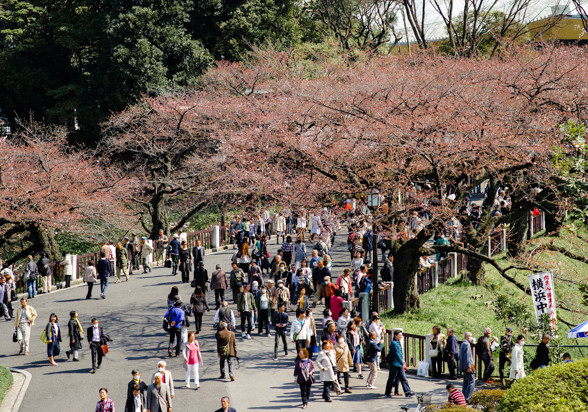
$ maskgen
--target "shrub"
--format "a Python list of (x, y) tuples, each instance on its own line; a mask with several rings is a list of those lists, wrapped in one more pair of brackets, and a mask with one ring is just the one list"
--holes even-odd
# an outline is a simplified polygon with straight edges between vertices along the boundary
[(500, 403), (498, 410), (502, 412), (572, 412), (588, 410), (588, 359), (582, 359), (568, 364), (559, 364), (536, 370), (523, 379), (515, 381)]
[(480, 409), (484, 412), (496, 412), (498, 407), (499, 403), (505, 395), (507, 391), (496, 389), (489, 389), (487, 390), (483, 390), (476, 392), (471, 396), (470, 401), (472, 405), (478, 409)]
[(13, 377), (11, 372), (6, 367), (0, 366), (0, 403), (1, 405), (4, 398), (6, 390), (12, 385), (13, 381)]
[(445, 405), (431, 405), (426, 407), (424, 412), (463, 412), (467, 410), (467, 407), (464, 406), (452, 405), (448, 403), (443, 404)]

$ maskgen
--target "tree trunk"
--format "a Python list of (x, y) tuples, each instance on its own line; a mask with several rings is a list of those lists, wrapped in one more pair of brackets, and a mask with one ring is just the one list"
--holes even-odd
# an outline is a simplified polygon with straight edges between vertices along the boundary
[(400, 314), (416, 309), (420, 308), (420, 301), (416, 284), (416, 276), (420, 255), (419, 251), (420, 247), (407, 247), (405, 243), (394, 255), (394, 286), (393, 291), (394, 309), (395, 313)]
[(35, 223), (29, 226), (32, 240), (35, 245), (38, 252), (44, 251), (51, 262), (63, 260), (59, 245), (55, 239), (54, 234), (54, 230), (46, 228)]
[(511, 225), (510, 238), (507, 243), (508, 251), (509, 255), (516, 257), (524, 250), (524, 244), (527, 239), (529, 230), (530, 208), (525, 205), (511, 211), (510, 221), (512, 222)]
[(152, 226), (150, 234), (150, 239), (157, 239), (159, 235), (159, 230), (163, 229), (164, 233), (169, 234), (169, 226), (168, 213), (166, 205), (165, 198), (156, 194), (150, 201), (151, 208), (150, 209), (150, 214), (152, 222)]
[(469, 280), (475, 285), (481, 285), (485, 284), (485, 270), (483, 264), (483, 262), (469, 255), (467, 267), (468, 275)]

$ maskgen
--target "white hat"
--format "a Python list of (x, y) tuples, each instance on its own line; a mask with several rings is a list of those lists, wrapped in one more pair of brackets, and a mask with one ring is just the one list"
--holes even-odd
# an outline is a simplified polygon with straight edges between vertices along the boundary
[(172, 236), (175, 238), (179, 238), (179, 233), (178, 235), (177, 233)]

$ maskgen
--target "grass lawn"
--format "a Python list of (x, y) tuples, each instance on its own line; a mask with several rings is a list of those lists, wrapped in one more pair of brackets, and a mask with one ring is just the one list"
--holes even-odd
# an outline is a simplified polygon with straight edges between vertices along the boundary
[[(499, 275), (493, 267), (486, 265), (486, 276), (487, 286), (473, 286), (468, 283), (462, 283), (457, 279), (452, 279), (447, 283), (420, 296), (421, 307), (418, 311), (401, 315), (395, 315), (389, 312), (382, 315), (382, 320), (388, 328), (398, 327), (409, 333), (423, 335), (431, 332), (432, 326), (439, 325), (444, 333), (446, 328), (452, 327), (460, 340), (465, 332), (470, 330), (476, 338), (482, 334), (485, 327), (490, 327), (497, 336), (503, 335), (505, 326), (495, 318), (494, 301), (498, 295), (503, 294), (528, 303), (529, 312), (534, 315), (531, 298)], [(582, 297), (576, 285), (570, 282), (588, 282), (588, 264), (567, 257), (557, 252), (547, 250), (536, 253), (536, 259), (554, 274), (554, 288), (556, 300), (563, 303), (571, 309), (582, 310), (585, 314), (558, 309), (558, 317), (576, 325), (588, 319), (588, 308), (582, 304)], [(587, 254), (586, 242), (569, 232), (564, 232), (556, 239), (555, 244), (582, 256)], [(588, 345), (588, 341), (568, 340), (566, 336), (569, 328), (560, 321), (558, 333), (561, 338), (560, 344), (581, 345)], [(527, 285), (530, 272), (524, 271), (517, 272), (511, 271), (520, 283)], [(552, 238), (535, 238), (528, 247), (532, 249)], [(588, 356), (588, 348), (584, 348), (582, 353), (573, 350), (572, 357)], [(537, 339), (533, 336), (527, 336), (527, 343), (536, 343)], [(588, 238), (588, 231), (584, 229), (578, 232), (584, 238)], [(509, 266), (504, 256), (500, 261), (501, 267)], [(507, 325), (513, 327), (515, 336), (523, 332), (512, 325)]]
[(0, 366), (0, 404), (1, 404), (4, 398), (7, 389), (12, 385), (13, 381), (13, 377), (11, 372), (6, 368), (2, 366)]

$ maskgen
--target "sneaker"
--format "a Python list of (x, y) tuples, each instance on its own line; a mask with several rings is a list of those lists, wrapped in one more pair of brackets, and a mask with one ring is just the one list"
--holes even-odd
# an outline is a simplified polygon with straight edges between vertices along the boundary
[(410, 392), (404, 396), (406, 397), (404, 398), (412, 398), (416, 395), (415, 394), (414, 392)]
[(358, 379), (364, 379), (364, 376), (361, 374), (359, 374), (358, 377)]
[(195, 388), (197, 391), (200, 387), (200, 385), (196, 385), (196, 388)]
[(246, 335), (243, 331), (241, 334), (242, 338), (245, 338), (246, 336)]
[(252, 338), (249, 333), (248, 335), (247, 333), (246, 338), (248, 339), (252, 339)]
[(393, 397), (390, 395), (384, 395), (385, 399), (389, 399)]
[(490, 384), (494, 383), (493, 382), (493, 380), (491, 379), (489, 379), (485, 381), (485, 383)]
[(221, 379), (226, 379), (226, 376), (224, 375), (222, 375), (218, 378)]
[(279, 359), (276, 357), (274, 357), (273, 360), (276, 361)]
[(186, 384), (185, 386), (186, 388), (190, 388), (190, 384)]
[(95, 369), (91, 369), (90, 373), (93, 374), (95, 373)]
[(371, 385), (366, 385), (367, 389), (377, 389), (375, 386)]

